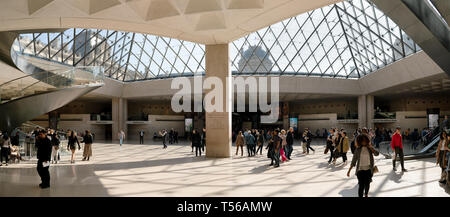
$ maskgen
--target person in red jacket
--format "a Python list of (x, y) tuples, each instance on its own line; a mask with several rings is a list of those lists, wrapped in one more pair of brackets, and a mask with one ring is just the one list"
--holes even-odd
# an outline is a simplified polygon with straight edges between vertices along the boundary
[(394, 157), (393, 158), (393, 170), (396, 171), (396, 161), (397, 155), (399, 155), (402, 169), (402, 172), (407, 172), (407, 171), (404, 167), (404, 161), (403, 146), (403, 142), (401, 132), (400, 133), (401, 128), (399, 127), (397, 127), (393, 135), (392, 134), (391, 146), (395, 153)]

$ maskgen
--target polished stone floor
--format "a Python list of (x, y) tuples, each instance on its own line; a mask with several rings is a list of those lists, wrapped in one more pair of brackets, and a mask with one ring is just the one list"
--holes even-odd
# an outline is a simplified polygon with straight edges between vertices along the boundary
[[(188, 144), (171, 145), (165, 150), (157, 141), (152, 144), (139, 145), (132, 142), (134, 144), (125, 144), (120, 149), (118, 144), (102, 143), (95, 143), (93, 147), (93, 158), (88, 162), (80, 162), (82, 151), (77, 151), (77, 162), (73, 165), (69, 164), (69, 155), (62, 155), (62, 162), (51, 166), (51, 188), (42, 190), (37, 187), (40, 182), (33, 160), (0, 167), (0, 196), (156, 196), (160, 197), (173, 196), (212, 196), (216, 197), (227, 196), (279, 196), (352, 197), (357, 196), (357, 180), (353, 170), (350, 178), (345, 177), (349, 165), (344, 166), (340, 158), (335, 166), (327, 164), (328, 155), (323, 155), (323, 142), (317, 142), (313, 146), (316, 150), (315, 154), (305, 155), (301, 154), (298, 145), (294, 146), (293, 159), (289, 162), (284, 163), (278, 168), (269, 167), (270, 160), (266, 158), (266, 150), (260, 155), (251, 158), (238, 156), (226, 159), (208, 159), (204, 157), (195, 157)], [(440, 168), (436, 166), (433, 158), (406, 161), (406, 166), (409, 172), (404, 173), (392, 171), (392, 161), (380, 156), (375, 159), (380, 172), (374, 176), (369, 196), (374, 197), (386, 196), (391, 197), (449, 197), (450, 190), (438, 183)]]

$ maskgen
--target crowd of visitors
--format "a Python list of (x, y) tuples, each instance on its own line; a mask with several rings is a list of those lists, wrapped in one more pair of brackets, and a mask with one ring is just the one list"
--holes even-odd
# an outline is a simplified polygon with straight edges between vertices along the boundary
[[(392, 161), (393, 171), (397, 170), (396, 162), (400, 160), (401, 172), (407, 172), (404, 161), (404, 142), (408, 140), (412, 143), (411, 149), (417, 149), (419, 142), (429, 142), (433, 129), (413, 130), (407, 129), (403, 131), (399, 126), (393, 131), (389, 129), (379, 128), (371, 129), (363, 128), (357, 129), (349, 136), (345, 129), (331, 128), (322, 132), (318, 129), (314, 136), (307, 127), (298, 137), (292, 127), (287, 130), (281, 129), (247, 129), (236, 132), (236, 155), (244, 156), (244, 145), (246, 147), (248, 158), (263, 154), (263, 149), (267, 149), (267, 156), (270, 160), (270, 166), (279, 167), (283, 163), (291, 160), (293, 155), (295, 139), (299, 137), (300, 153), (307, 156), (311, 150), (314, 155), (315, 150), (311, 145), (313, 138), (325, 137), (325, 148), (324, 153), (327, 157), (329, 165), (336, 165), (337, 160), (342, 158), (343, 167), (347, 165), (348, 161), (347, 153), (351, 150), (352, 158), (346, 175), (350, 177), (352, 169), (355, 169), (355, 173), (358, 180), (358, 196), (367, 198), (374, 173), (378, 172), (374, 157), (379, 155), (381, 141), (390, 141), (390, 148), (393, 152)], [(83, 157), (81, 161), (89, 161), (92, 156), (92, 146), (95, 136), (87, 130), (79, 135), (73, 129), (62, 133), (52, 129), (45, 130), (37, 128), (29, 133), (35, 140), (35, 146), (37, 150), (37, 170), (41, 180), (40, 188), (50, 188), (50, 175), (48, 171), (50, 164), (57, 164), (60, 160), (60, 148), (62, 139), (67, 139), (67, 150), (71, 152), (70, 163), (75, 163), (75, 152), (82, 149), (80, 143), (84, 143)], [(439, 142), (436, 152), (436, 163), (441, 169), (440, 183), (445, 183), (449, 180), (450, 156), (450, 135), (448, 131), (450, 128), (447, 116), (441, 125), (439, 137)], [(21, 160), (19, 148), (19, 131), (11, 136), (7, 132), (0, 133), (0, 144), (1, 148), (0, 159), (0, 166), (7, 166), (11, 159)], [(204, 127), (201, 131), (193, 130), (191, 136), (191, 147), (196, 156), (202, 156), (206, 145), (206, 130)], [(178, 132), (173, 129), (168, 131), (164, 129), (158, 133), (162, 137), (163, 149), (167, 148), (166, 141), (170, 144), (178, 143)], [(118, 136), (120, 145), (122, 145), (125, 138), (124, 130), (120, 130)], [(139, 131), (140, 143), (143, 144), (144, 130)]]

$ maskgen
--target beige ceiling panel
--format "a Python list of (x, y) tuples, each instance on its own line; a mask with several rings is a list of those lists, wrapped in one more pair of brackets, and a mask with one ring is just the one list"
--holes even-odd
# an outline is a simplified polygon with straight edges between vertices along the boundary
[[(104, 20), (98, 19), (74, 18), (61, 18), (61, 27), (65, 28), (76, 27), (80, 25), (80, 23), (89, 23), (89, 25), (84, 24), (82, 28), (97, 28), (98, 26), (102, 26), (102, 29), (116, 30), (121, 31), (136, 32), (150, 34), (159, 35), (163, 36), (168, 37), (181, 34), (182, 32), (177, 30), (166, 28), (162, 28), (156, 25), (143, 23), (131, 23), (123, 21), (115, 21), (111, 20), (105, 24)], [(140, 31), (134, 31), (138, 29)]]
[(189, 1), (186, 8), (184, 13), (187, 14), (200, 13), (207, 12), (220, 11), (222, 10), (221, 1), (219, 0), (189, 0)]
[(162, 0), (152, 0), (146, 17), (146, 21), (151, 20), (159, 19), (162, 18), (175, 16), (180, 15), (180, 14), (176, 7), (170, 2), (172, 1)]
[(205, 14), (201, 14), (198, 20), (198, 22), (195, 29), (197, 31), (206, 31), (211, 30), (226, 29), (226, 25), (223, 13), (207, 13)]
[(35, 13), (37, 11), (43, 8), (55, 0), (28, 0), (28, 14), (31, 15)]
[(8, 18), (12, 19), (13, 18), (27, 16), (29, 12), (28, 7), (28, 1), (26, 0), (16, 0), (12, 1), (8, 0), (2, 0), (1, 3), (2, 7), (0, 7), (0, 19), (3, 18)]
[(230, 9), (263, 9), (264, 7), (264, 0), (228, 0), (227, 8)]

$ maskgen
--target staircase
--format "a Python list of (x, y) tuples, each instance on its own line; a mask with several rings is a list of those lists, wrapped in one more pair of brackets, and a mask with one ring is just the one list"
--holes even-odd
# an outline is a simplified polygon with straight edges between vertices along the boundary
[[(103, 68), (98, 66), (82, 67), (75, 67), (59, 63), (23, 53), (19, 50), (15, 49), (13, 44), (11, 51), (11, 59), (20, 71), (5, 64), (1, 67), (10, 67), (8, 71), (14, 75), (2, 75), (4, 79), (10, 77), (13, 79), (6, 81), (0, 81), (0, 130), (10, 132), (15, 128), (28, 121), (38, 116), (59, 108), (80, 97), (104, 85)], [(1, 70), (0, 73), (5, 73)]]

